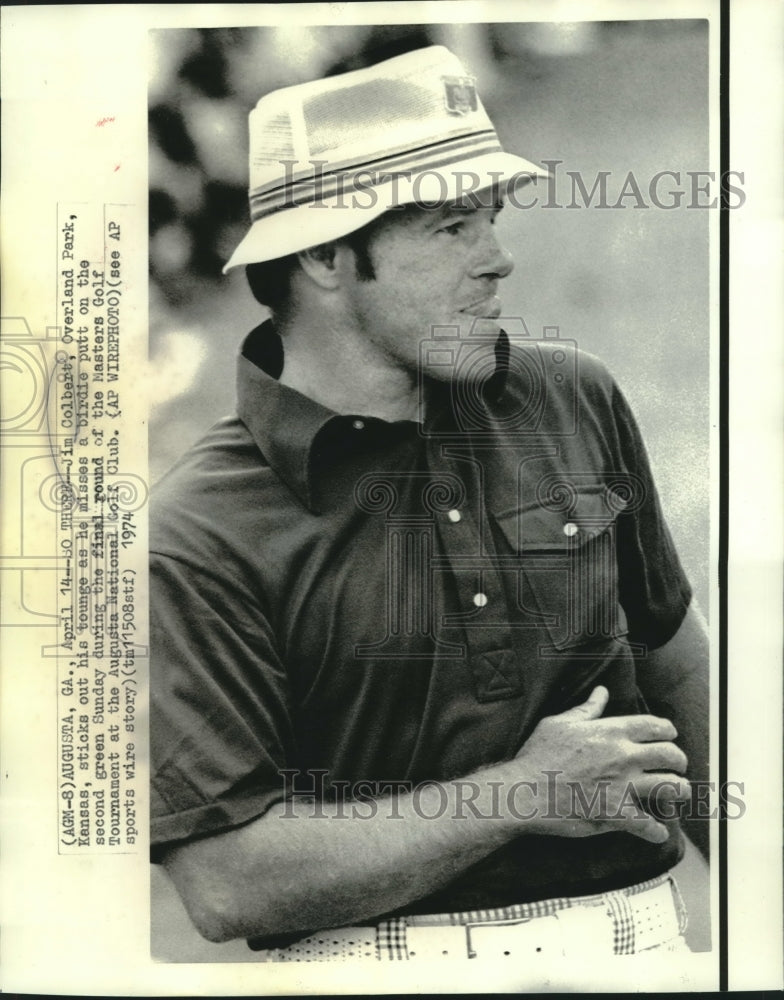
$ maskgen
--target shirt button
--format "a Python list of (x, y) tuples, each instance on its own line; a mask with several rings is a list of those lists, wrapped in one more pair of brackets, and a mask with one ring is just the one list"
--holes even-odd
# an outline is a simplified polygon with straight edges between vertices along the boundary
[(360, 430), (364, 429), (365, 425), (364, 421), (359, 419), (357, 419), (352, 422), (353, 429)]
[(461, 521), (462, 516), (460, 511), (456, 509), (451, 509), (453, 510), (449, 510), (447, 516), (450, 522), (457, 523)]
[(483, 607), (488, 603), (488, 599), (485, 594), (480, 592), (474, 595), (473, 599), (473, 603), (479, 608)]
[(569, 537), (574, 536), (579, 531), (578, 526), (572, 522), (569, 522), (564, 525), (563, 530), (565, 534)]

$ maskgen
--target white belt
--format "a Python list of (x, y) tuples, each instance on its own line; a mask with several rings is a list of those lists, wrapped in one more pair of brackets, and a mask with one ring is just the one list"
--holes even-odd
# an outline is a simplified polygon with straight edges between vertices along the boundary
[(617, 898), (614, 893), (602, 903), (578, 904), (547, 915), (527, 918), (480, 922), (449, 926), (406, 926), (406, 944), (409, 958), (467, 957), (484, 959), (570, 957), (596, 958), (618, 954), (632, 954), (676, 940), (680, 935), (680, 925), (670, 885), (666, 883), (638, 895)]
[(407, 916), (381, 922), (377, 927), (349, 927), (327, 930), (300, 940), (289, 947), (267, 951), (260, 960), (290, 962), (337, 960), (409, 960), (447, 958), (501, 959), (548, 957), (597, 957), (637, 953), (656, 947), (682, 945), (682, 933), (686, 925), (685, 910), (675, 880), (668, 874), (625, 889), (583, 897), (563, 897), (499, 909), (447, 914)]

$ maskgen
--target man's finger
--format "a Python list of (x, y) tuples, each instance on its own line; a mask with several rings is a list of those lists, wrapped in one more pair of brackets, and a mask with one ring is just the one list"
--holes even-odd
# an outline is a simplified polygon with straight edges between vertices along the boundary
[(674, 743), (666, 741), (654, 742), (633, 743), (629, 744), (629, 758), (643, 771), (664, 771), (682, 774), (686, 772), (688, 764), (688, 760), (685, 754)]
[(663, 843), (669, 838), (669, 831), (666, 825), (656, 820), (653, 817), (647, 816), (643, 818), (630, 818), (623, 825), (623, 830), (649, 842), (658, 844)]
[(658, 741), (670, 741), (676, 738), (678, 734), (676, 728), (670, 720), (652, 715), (638, 715), (617, 717), (612, 720), (618, 727), (624, 730), (628, 738), (640, 743)]
[[(691, 786), (689, 781), (674, 774), (642, 774), (629, 787), (623, 809), (615, 818), (623, 818), (629, 823), (643, 821), (649, 817), (658, 820), (674, 820), (680, 815), (680, 807), (691, 801)], [(633, 805), (629, 798), (629, 791), (633, 794)]]
[(580, 704), (559, 714), (559, 718), (585, 721), (600, 718), (609, 700), (609, 693), (606, 687), (599, 685), (593, 689), (587, 700)]
[(634, 789), (639, 799), (650, 804), (676, 802), (689, 802), (691, 798), (691, 784), (687, 779), (675, 774), (644, 774), (634, 781)]

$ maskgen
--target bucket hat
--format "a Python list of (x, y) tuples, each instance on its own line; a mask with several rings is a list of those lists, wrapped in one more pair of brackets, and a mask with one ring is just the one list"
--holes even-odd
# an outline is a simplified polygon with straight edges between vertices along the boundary
[(544, 169), (521, 157), (504, 151), (478, 96), (475, 81), (456, 56), (443, 46), (431, 46), (404, 54), (363, 69), (277, 90), (262, 97), (249, 116), (250, 229), (223, 269), (274, 259), (350, 234), (390, 209), (412, 204), (433, 207), (460, 200), (488, 188), (504, 190), (538, 176), (548, 176)]

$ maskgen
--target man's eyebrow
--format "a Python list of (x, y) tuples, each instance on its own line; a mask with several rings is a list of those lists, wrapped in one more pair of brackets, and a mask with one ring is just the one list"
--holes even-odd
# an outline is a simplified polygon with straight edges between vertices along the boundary
[(470, 194), (467, 201), (455, 202), (440, 206), (437, 210), (428, 212), (426, 220), (426, 227), (430, 228), (436, 225), (452, 216), (459, 216), (474, 215), (481, 209), (491, 209), (496, 216), (505, 206), (505, 201), (501, 198), (497, 198), (490, 204), (471, 202)]

